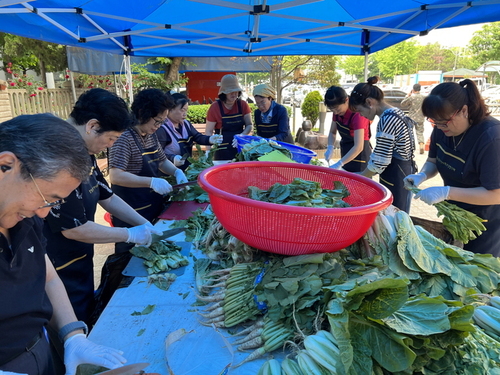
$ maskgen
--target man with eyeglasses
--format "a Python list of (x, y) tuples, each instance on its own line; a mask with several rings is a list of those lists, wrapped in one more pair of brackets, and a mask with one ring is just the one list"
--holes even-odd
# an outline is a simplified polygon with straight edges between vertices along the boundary
[(86, 147), (78, 132), (66, 122), (49, 114), (20, 116), (0, 124), (0, 210), (0, 300), (2, 304), (0, 311), (0, 374), (55, 375), (49, 344), (46, 335), (46, 327), (50, 326), (58, 332), (65, 349), (64, 359), (67, 375), (74, 375), (79, 364), (90, 363), (111, 368), (119, 367), (126, 361), (118, 350), (94, 344), (86, 338), (86, 326), (77, 320), (63, 285), (45, 252), (46, 241), (42, 233), (43, 219), (52, 207), (58, 205), (83, 181), (87, 179), (91, 168)]

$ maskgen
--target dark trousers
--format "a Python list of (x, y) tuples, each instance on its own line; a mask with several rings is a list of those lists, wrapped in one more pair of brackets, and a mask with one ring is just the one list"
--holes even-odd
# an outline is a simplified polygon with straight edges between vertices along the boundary
[(42, 336), (32, 348), (23, 352), (17, 357), (9, 362), (0, 366), (0, 370), (14, 372), (31, 375), (54, 375), (55, 373), (49, 343), (44, 332)]

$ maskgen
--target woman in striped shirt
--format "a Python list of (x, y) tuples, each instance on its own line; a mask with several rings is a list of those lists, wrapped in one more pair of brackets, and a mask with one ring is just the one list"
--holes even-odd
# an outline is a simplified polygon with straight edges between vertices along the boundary
[(366, 83), (360, 83), (355, 86), (350, 96), (349, 103), (352, 111), (359, 112), (361, 116), (365, 117), (371, 121), (379, 115), (376, 134), (376, 144), (366, 168), (360, 175), (371, 177), (379, 173), (379, 182), (388, 188), (393, 194), (393, 205), (409, 213), (411, 198), (411, 192), (405, 189), (403, 179), (417, 170), (413, 159), (415, 145), (413, 135), (414, 122), (399, 109), (391, 106), (384, 102), (384, 95), (381, 89), (374, 85), (378, 81), (378, 77), (370, 77)]

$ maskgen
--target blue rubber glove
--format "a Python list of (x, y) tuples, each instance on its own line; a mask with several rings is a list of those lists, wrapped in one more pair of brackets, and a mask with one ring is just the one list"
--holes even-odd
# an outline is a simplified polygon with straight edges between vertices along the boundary
[(123, 352), (113, 348), (99, 345), (87, 339), (84, 334), (77, 334), (68, 338), (64, 343), (64, 361), (66, 368), (66, 375), (75, 375), (78, 365), (83, 364), (92, 364), (105, 367), (110, 369), (114, 369), (122, 366), (127, 360), (122, 356)]
[(327, 149), (324, 154), (324, 157), (327, 162), (331, 159), (332, 155), (333, 155), (334, 149), (333, 145), (329, 145), (328, 144)]
[(181, 169), (177, 169), (174, 174), (174, 176), (176, 179), (177, 184), (187, 183), (188, 181), (188, 180), (184, 173)]
[(430, 187), (422, 190), (414, 196), (416, 199), (420, 199), (426, 203), (430, 205), (438, 203), (448, 199), (450, 188), (448, 185), (443, 187)]
[(404, 187), (409, 190), (412, 188), (416, 188), (427, 179), (427, 175), (425, 173), (421, 172), (416, 174), (411, 174), (407, 176), (403, 179), (404, 183)]
[(339, 161), (330, 166), (330, 168), (338, 170), (341, 169), (344, 164), (343, 163), (340, 159)]

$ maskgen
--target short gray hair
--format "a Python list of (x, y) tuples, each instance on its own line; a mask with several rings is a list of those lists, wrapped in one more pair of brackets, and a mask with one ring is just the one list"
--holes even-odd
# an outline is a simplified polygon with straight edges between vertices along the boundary
[(0, 123), (0, 152), (12, 152), (22, 162), (21, 173), (25, 179), (29, 179), (29, 172), (36, 178), (50, 180), (62, 171), (68, 172), (70, 176), (84, 182), (89, 176), (91, 168), (90, 156), (83, 139), (76, 129), (65, 121), (50, 114), (36, 114), (34, 115), (22, 115), (10, 120)]

